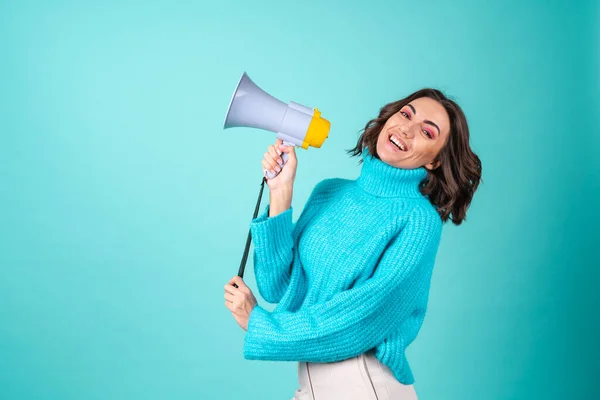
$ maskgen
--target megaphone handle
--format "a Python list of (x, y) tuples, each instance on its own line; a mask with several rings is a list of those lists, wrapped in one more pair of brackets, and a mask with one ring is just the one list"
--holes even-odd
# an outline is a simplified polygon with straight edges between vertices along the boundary
[[(272, 179), (278, 175), (280, 171), (279, 172), (275, 171), (275, 174), (273, 174), (269, 171), (265, 169), (265, 176), (270, 179)], [(283, 165), (281, 170), (283, 170), (283, 168), (287, 162), (288, 158), (288, 153), (282, 152), (281, 157), (282, 157)], [(295, 146), (295, 144), (291, 142), (285, 141), (283, 141), (283, 145), (286, 146)]]

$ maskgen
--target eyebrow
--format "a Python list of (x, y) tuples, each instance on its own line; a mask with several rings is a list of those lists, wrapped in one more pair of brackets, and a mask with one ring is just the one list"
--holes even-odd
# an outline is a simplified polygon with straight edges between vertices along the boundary
[[(429, 124), (435, 127), (438, 131), (438, 135), (440, 135), (440, 130), (438, 126), (438, 125), (433, 122), (429, 120), (424, 120), (424, 124), (425, 123)], [(418, 113), (416, 111), (412, 104), (407, 104), (412, 110), (415, 115)]]

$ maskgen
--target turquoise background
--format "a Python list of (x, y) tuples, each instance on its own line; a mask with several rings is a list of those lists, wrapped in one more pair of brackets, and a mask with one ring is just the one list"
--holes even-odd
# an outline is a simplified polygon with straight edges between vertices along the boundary
[[(297, 387), (297, 364), (243, 360), (243, 333), (224, 304), (223, 287), (237, 272), (260, 183), (262, 154), (275, 138), (269, 132), (239, 128), (222, 131), (223, 118), (235, 85), (244, 70), (263, 89), (281, 99), (319, 108), (332, 124), (330, 137), (321, 149), (298, 150), (299, 163), (293, 203), (296, 219), (316, 182), (329, 177), (356, 178), (361, 167), (343, 151), (353, 146), (362, 127), (385, 104), (428, 85), (442, 89), (462, 106), (469, 118), (473, 148), (483, 161), (484, 181), (462, 226), (445, 226), (432, 283), (428, 314), (419, 336), (408, 350), (419, 399), (597, 399), (600, 368), (598, 214), (600, 187), (599, 82), (600, 10), (596, 1), (498, 1), (487, 5), (480, 1), (254, 2), (67, 2), (2, 1), (0, 11), (0, 399), (290, 399)], [(250, 259), (245, 278), (263, 306), (273, 309), (258, 296)]]

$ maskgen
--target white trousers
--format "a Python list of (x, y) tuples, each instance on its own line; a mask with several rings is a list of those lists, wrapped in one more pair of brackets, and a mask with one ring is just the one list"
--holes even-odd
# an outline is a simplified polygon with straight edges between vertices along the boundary
[(374, 351), (371, 350), (363, 354), (343, 361), (328, 363), (298, 362), (298, 380), (300, 388), (296, 390), (295, 396), (290, 400), (417, 400), (417, 396), (413, 385), (404, 385), (397, 380), (390, 369), (376, 358)]

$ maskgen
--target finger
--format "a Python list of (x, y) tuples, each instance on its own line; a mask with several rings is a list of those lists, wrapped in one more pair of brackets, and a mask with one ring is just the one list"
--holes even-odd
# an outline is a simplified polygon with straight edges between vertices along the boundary
[(235, 283), (237, 284), (240, 289), (247, 286), (241, 277), (237, 275), (236, 275), (232, 277), (229, 282), (230, 284)]
[(281, 152), (288, 153), (294, 153), (295, 151), (295, 147), (294, 145), (286, 146), (282, 144), (278, 147), (283, 151)]
[(275, 165), (272, 155), (268, 151), (264, 153), (263, 157), (263, 161), (268, 165), (274, 167)]
[(235, 290), (240, 290), (229, 284), (228, 284), (226, 285), (225, 286), (225, 292), (230, 294), (235, 295)]
[(251, 293), (250, 289), (248, 287), (245, 283), (242, 278), (236, 275), (230, 281), (230, 283), (234, 283), (238, 285), (238, 289), (234, 289), (234, 295), (244, 297), (249, 293)]
[(264, 160), (263, 159), (262, 165), (264, 170), (266, 170), (271, 172), (271, 174), (275, 174), (276, 173), (274, 168)]
[(235, 287), (232, 283), (229, 283), (224, 286), (225, 292), (235, 295), (240, 292), (239, 291), (240, 289)]
[(225, 293), (224, 296), (225, 299), (229, 302), (233, 302), (235, 300), (235, 296), (233, 294), (229, 293)]
[(279, 166), (283, 166), (283, 160), (280, 155), (282, 154), (281, 150), (276, 149), (275, 146), (269, 146), (269, 153), (273, 160), (278, 163)]
[(272, 154), (274, 154), (273, 151), (278, 155), (282, 154), (281, 153), (281, 150), (279, 148), (279, 144), (275, 144), (277, 145), (270, 145), (268, 148), (268, 152)]
[(235, 282), (230, 281), (225, 284), (224, 288), (227, 293), (232, 293), (230, 294), (237, 295), (240, 291), (239, 284)]
[(279, 156), (275, 151), (273, 147), (273, 150), (269, 149), (264, 155), (264, 159), (271, 165), (273, 169), (277, 169), (279, 165), (276, 160), (280, 157)]
[(280, 144), (284, 143), (283, 142), (283, 140), (278, 138), (277, 138), (275, 142), (275, 147), (277, 147), (278, 148)]
[(274, 161), (271, 160), (270, 162), (267, 158), (263, 159), (263, 168), (267, 169), (273, 173), (278, 172), (281, 170), (281, 166), (280, 168)]

